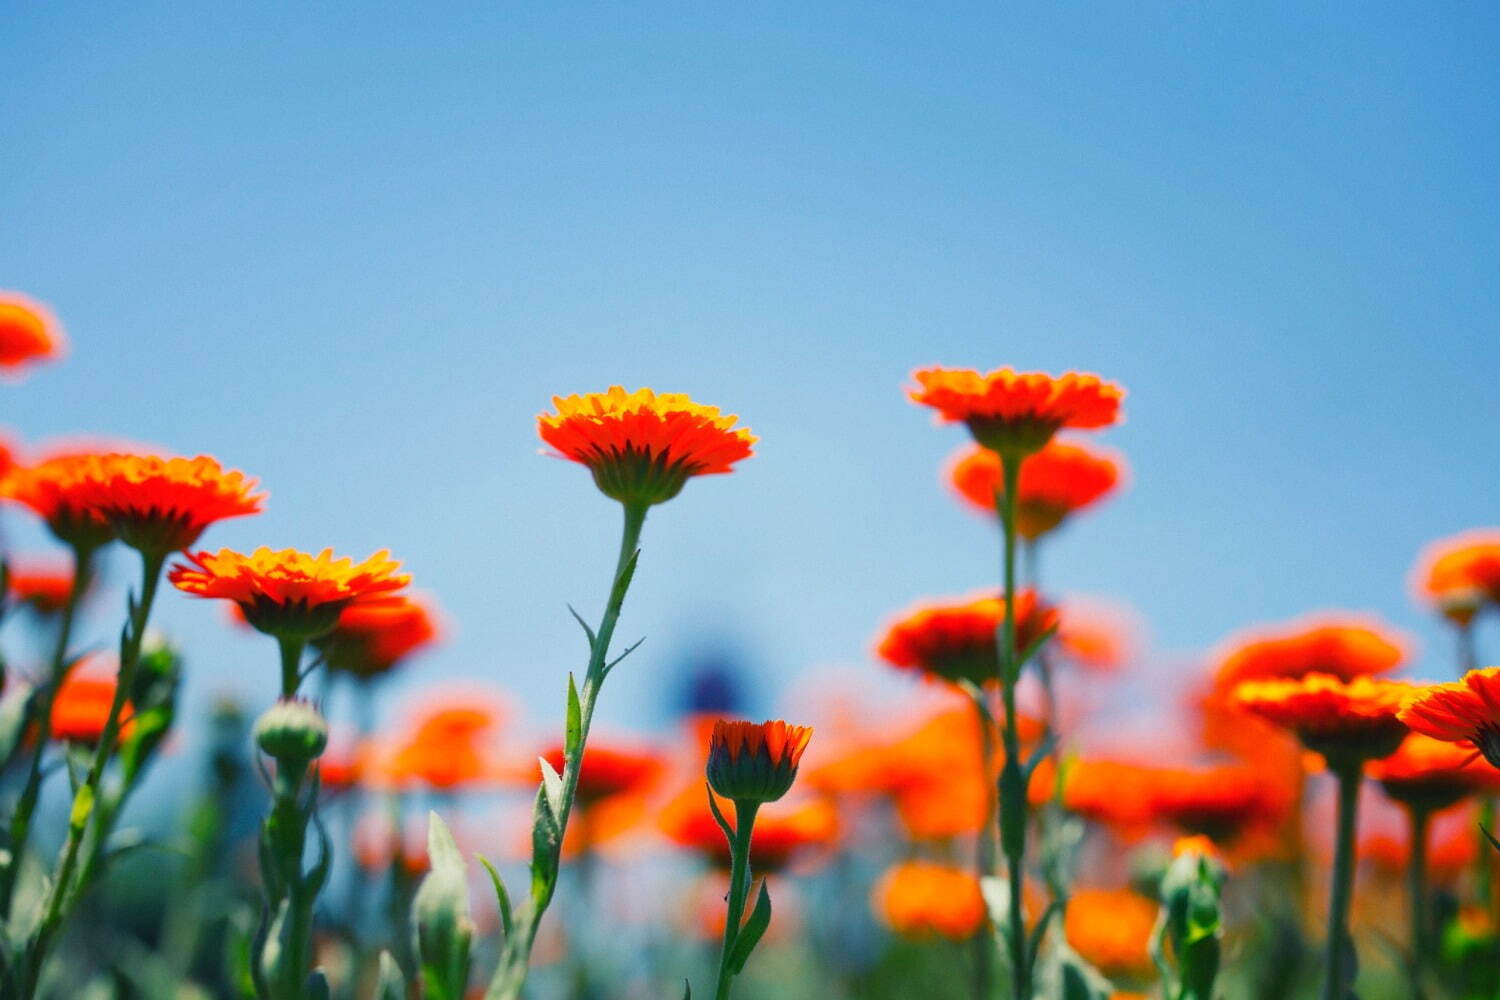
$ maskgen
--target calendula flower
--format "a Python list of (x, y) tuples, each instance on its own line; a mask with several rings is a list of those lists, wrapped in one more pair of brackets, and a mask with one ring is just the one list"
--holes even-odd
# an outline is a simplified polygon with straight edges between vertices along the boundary
[(715, 792), (737, 802), (773, 802), (783, 797), (791, 788), (802, 755), (812, 735), (812, 728), (787, 724), (779, 719), (758, 724), (742, 721), (719, 720), (715, 725), (711, 736), (706, 772), (708, 782)]
[(1144, 835), (1156, 818), (1154, 795), (1158, 782), (1157, 770), (1140, 764), (1106, 759), (1085, 758), (1074, 763), (1064, 773), (1063, 802), (1068, 810), (1092, 822), (1108, 827), (1122, 837), (1132, 840)]
[(1427, 811), (1446, 809), (1478, 791), (1500, 789), (1500, 772), (1481, 760), (1471, 747), (1436, 739), (1419, 732), (1409, 734), (1396, 752), (1387, 758), (1371, 762), (1366, 768), (1367, 775), (1379, 783), (1388, 797), (1407, 806)]
[(0, 482), (0, 492), (6, 499), (25, 505), (42, 518), (54, 536), (68, 545), (85, 550), (93, 550), (115, 539), (115, 530), (102, 515), (87, 504), (84, 494), (90, 489), (75, 472), (88, 463), (89, 456), (84, 454), (65, 454), (46, 459), (34, 465), (13, 468)]
[(1403, 635), (1372, 617), (1345, 613), (1334, 613), (1304, 617), (1287, 624), (1254, 629), (1226, 640), (1214, 654), (1216, 687), (1227, 692), (1241, 681), (1280, 678), (1298, 678), (1311, 674), (1329, 675), (1347, 681), (1361, 676), (1383, 674), (1398, 668), (1408, 656), (1412, 643)]
[(1360, 676), (1348, 681), (1327, 674), (1315, 673), (1294, 679), (1279, 679), (1243, 682), (1234, 689), (1233, 699), (1240, 707), (1296, 734), (1306, 747), (1341, 765), (1384, 757), (1395, 751), (1409, 730), (1398, 714), (1414, 688), (1408, 684)]
[(947, 865), (921, 861), (899, 863), (886, 871), (873, 889), (872, 902), (875, 911), (892, 931), (904, 937), (921, 938), (936, 936), (958, 941), (970, 939), (985, 925), (986, 910), (977, 878), (970, 872)]
[(1020, 373), (1006, 367), (984, 374), (974, 370), (934, 367), (913, 372), (917, 385), (908, 391), (912, 401), (934, 408), (943, 422), (964, 422), (979, 443), (999, 453), (1024, 455), (1039, 451), (1060, 428), (1099, 429), (1118, 422), (1123, 389), (1094, 375), (1071, 372), (1058, 377), (1040, 373)]
[(69, 495), (80, 507), (105, 519), (125, 543), (143, 552), (160, 555), (183, 549), (197, 541), (207, 526), (222, 519), (258, 513), (265, 495), (253, 493), (257, 482), (238, 471), (225, 471), (213, 457), (174, 458), (112, 453), (86, 456), (67, 465)]
[(1439, 540), (1424, 549), (1412, 573), (1412, 587), (1419, 599), (1430, 604), (1459, 625), (1467, 626), (1481, 607), (1500, 605), (1500, 529), (1479, 529)]
[[(837, 842), (840, 830), (837, 810), (826, 801), (817, 800), (794, 806), (782, 805), (759, 809), (756, 817), (751, 843), (751, 870), (762, 873), (780, 871), (799, 855), (830, 847)], [(708, 807), (705, 791), (700, 786), (688, 789), (671, 800), (659, 813), (658, 822), (663, 833), (678, 846), (694, 851), (715, 867), (727, 870), (731, 863), (730, 847)], [(732, 813), (728, 801), (721, 798), (716, 800), (722, 815)]]
[[(1105, 449), (1077, 442), (1055, 439), (1024, 461), (1020, 469), (1016, 501), (1016, 526), (1019, 536), (1032, 541), (1054, 530), (1072, 515), (1095, 504), (1118, 488), (1124, 475), (1124, 459)], [(948, 477), (958, 496), (983, 513), (993, 516), (997, 513), (997, 499), (1003, 492), (1003, 459), (995, 450), (972, 444), (957, 453), (949, 465)]]
[(429, 706), (414, 721), (408, 731), (380, 762), (379, 773), (385, 782), (397, 788), (420, 784), (446, 791), (475, 785), (493, 779), (497, 772), (491, 747), (494, 732), (500, 723), (499, 710), (477, 698), (456, 696)]
[(62, 566), (32, 565), (24, 564), (9, 566), (8, 582), (11, 597), (16, 603), (27, 606), (40, 615), (49, 616), (59, 613), (66, 605), (71, 591), (73, 575), (71, 570)]
[(1487, 667), (1469, 672), (1459, 681), (1432, 685), (1420, 689), (1400, 713), (1402, 721), (1414, 731), (1442, 741), (1457, 743), (1477, 749), (1491, 765), (1500, 769), (1500, 667)]
[(351, 605), (386, 598), (409, 583), (411, 577), (397, 572), (400, 565), (384, 550), (357, 564), (347, 557), (335, 559), (330, 548), (315, 556), (292, 549), (274, 551), (264, 546), (247, 555), (225, 549), (186, 555), (190, 562), (173, 566), (168, 578), (176, 588), (198, 597), (234, 600), (249, 622), (260, 631), (282, 638), (312, 639), (326, 634), (335, 627), (340, 615)]
[[(111, 674), (94, 671), (85, 667), (71, 671), (57, 690), (52, 708), (51, 739), (61, 743), (76, 743), (89, 746), (95, 746), (102, 736), (117, 689), (115, 677)], [(128, 721), (121, 729), (121, 737), (128, 735), (130, 727)], [(127, 718), (131, 713), (128, 701), (122, 715)]]
[(394, 595), (371, 601), (351, 603), (343, 608), (332, 631), (316, 641), (330, 669), (361, 678), (370, 678), (387, 674), (412, 654), (438, 640), (440, 635), (436, 613), (425, 600), (406, 595)]
[(1068, 900), (1064, 916), (1064, 930), (1067, 941), (1077, 953), (1109, 978), (1146, 978), (1155, 971), (1149, 948), (1159, 909), (1157, 902), (1128, 889), (1085, 889), (1076, 890)]
[(46, 306), (18, 292), (0, 291), (0, 371), (10, 376), (32, 363), (60, 358), (65, 352), (66, 342), (61, 326)]
[(657, 394), (648, 388), (629, 393), (615, 385), (606, 392), (553, 398), (556, 412), (538, 416), (539, 436), (563, 457), (588, 466), (601, 492), (628, 505), (650, 506), (676, 497), (689, 477), (730, 472), (735, 463), (750, 456), (756, 439), (747, 429), (734, 427), (738, 417), (722, 414), (718, 408), (695, 403), (685, 394), (669, 393)]
[(1155, 818), (1187, 833), (1203, 835), (1219, 843), (1230, 842), (1248, 830), (1271, 828), (1284, 817), (1290, 806), (1291, 789), (1283, 787), (1259, 768), (1239, 764), (1194, 770), (1184, 769), (1161, 769), (1155, 775), (1147, 796)]
[[(995, 633), (1005, 616), (1005, 600), (991, 594), (922, 603), (905, 610), (888, 626), (876, 646), (875, 654), (893, 666), (920, 671), (933, 677), (955, 683), (966, 680), (980, 685), (998, 679), (1000, 666)], [(1056, 611), (1041, 604), (1032, 590), (1022, 590), (1015, 597), (1015, 638), (1017, 653), (1027, 649), (1058, 622)]]

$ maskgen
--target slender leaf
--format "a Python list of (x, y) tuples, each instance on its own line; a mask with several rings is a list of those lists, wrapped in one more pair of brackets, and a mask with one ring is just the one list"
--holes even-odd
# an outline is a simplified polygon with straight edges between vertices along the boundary
[(568, 761), (576, 758), (581, 749), (582, 731), (582, 708), (573, 673), (569, 672), (565, 732), (565, 753)]
[(727, 841), (733, 842), (735, 834), (734, 830), (723, 816), (716, 801), (716, 797), (711, 787), (705, 783), (711, 813)]
[(597, 642), (597, 637), (594, 631), (575, 609), (569, 603), (568, 608), (570, 613), (584, 631), (586, 635), (591, 652), (594, 648)]
[(750, 955), (769, 926), (772, 914), (771, 901), (764, 879), (761, 884), (757, 900), (750, 917), (736, 937), (729, 960), (729, 968), (736, 975), (742, 971)]
[(548, 804), (554, 817), (561, 817), (563, 813), (563, 803), (564, 789), (563, 780), (551, 763), (544, 757), (539, 757), (543, 786)]
[(497, 898), (497, 905), (504, 932), (508, 939), (513, 933), (513, 919), (512, 908), (509, 895), (498, 872), (492, 863), (482, 854), (475, 855), (489, 875)]

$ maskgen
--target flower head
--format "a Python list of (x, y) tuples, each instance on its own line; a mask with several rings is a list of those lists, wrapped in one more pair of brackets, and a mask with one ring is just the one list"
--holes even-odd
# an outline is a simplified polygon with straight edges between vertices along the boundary
[(25, 505), (43, 519), (54, 536), (68, 545), (87, 550), (97, 548), (115, 539), (115, 530), (104, 517), (85, 502), (84, 494), (88, 487), (75, 472), (87, 464), (89, 456), (84, 454), (64, 454), (44, 460), (34, 465), (14, 467), (0, 482), (0, 494), (6, 499)]
[(500, 721), (498, 709), (470, 698), (456, 699), (432, 705), (424, 711), (382, 762), (382, 777), (398, 789), (417, 783), (443, 790), (451, 790), (484, 782), (497, 774), (489, 742)]
[(645, 505), (659, 504), (676, 496), (689, 477), (730, 472), (734, 463), (750, 456), (756, 439), (747, 429), (734, 427), (738, 417), (722, 414), (718, 408), (694, 403), (687, 395), (674, 393), (657, 394), (646, 388), (630, 393), (615, 385), (606, 392), (553, 398), (556, 412), (538, 416), (539, 435), (563, 457), (588, 466), (601, 492), (623, 503)]
[(1110, 978), (1127, 978), (1148, 976), (1154, 968), (1149, 949), (1150, 940), (1157, 920), (1158, 906), (1156, 902), (1129, 889), (1085, 889), (1074, 892), (1067, 903), (1064, 918), (1064, 930), (1067, 941), (1080, 955)]
[[(998, 679), (1000, 667), (995, 633), (1005, 617), (1005, 601), (997, 595), (988, 595), (924, 603), (905, 610), (890, 624), (876, 645), (877, 656), (894, 666), (919, 671), (949, 682), (970, 681), (980, 685)], [(1041, 604), (1033, 591), (1025, 590), (1015, 594), (1016, 652), (1023, 652), (1058, 622), (1056, 611)]]
[(1215, 654), (1215, 685), (1222, 691), (1230, 690), (1241, 681), (1279, 678), (1296, 679), (1313, 673), (1328, 675), (1347, 681), (1361, 676), (1390, 673), (1409, 656), (1410, 640), (1372, 617), (1342, 613), (1333, 613), (1303, 618), (1283, 625), (1256, 629), (1228, 639)]
[(1290, 806), (1290, 792), (1258, 768), (1236, 764), (1200, 769), (1163, 769), (1157, 773), (1149, 791), (1150, 806), (1157, 819), (1171, 824), (1185, 833), (1205, 836), (1218, 843), (1226, 843), (1251, 830), (1271, 828), (1285, 816)]
[(47, 307), (17, 292), (0, 291), (0, 373), (14, 374), (30, 363), (60, 358), (65, 351), (66, 341), (60, 325)]
[(205, 456), (189, 459), (111, 453), (87, 456), (68, 462), (66, 491), (81, 508), (106, 520), (125, 543), (142, 551), (161, 555), (183, 549), (197, 541), (207, 526), (222, 519), (258, 513), (265, 495), (253, 493), (257, 482), (236, 471), (225, 471), (215, 459)]
[(1476, 752), (1469, 747), (1436, 739), (1419, 732), (1411, 732), (1392, 756), (1367, 764), (1366, 773), (1379, 782), (1388, 797), (1409, 807), (1429, 811), (1444, 810), (1479, 790), (1500, 788), (1500, 772), (1477, 758)]
[(438, 640), (440, 635), (436, 613), (426, 601), (408, 595), (394, 595), (376, 600), (352, 603), (343, 608), (332, 631), (317, 641), (330, 669), (361, 678), (380, 676), (388, 673), (412, 654)]
[(59, 613), (66, 605), (72, 588), (73, 572), (70, 568), (23, 564), (18, 567), (10, 567), (7, 579), (11, 598), (19, 604), (27, 606), (39, 615), (50, 616)]
[(783, 797), (791, 788), (802, 755), (812, 735), (812, 728), (786, 724), (781, 720), (756, 723), (721, 720), (715, 723), (711, 736), (706, 772), (709, 783), (716, 792), (734, 801), (773, 802)]
[(946, 865), (921, 861), (911, 861), (898, 864), (886, 871), (874, 888), (872, 902), (875, 910), (891, 930), (904, 937), (920, 938), (936, 936), (958, 941), (970, 939), (985, 924), (986, 910), (978, 881), (972, 873)]
[(911, 400), (934, 408), (943, 422), (964, 422), (979, 443), (1002, 454), (1026, 455), (1040, 450), (1060, 428), (1099, 429), (1118, 422), (1123, 389), (1094, 375), (1071, 372), (1058, 377), (1040, 373), (1020, 373), (1006, 367), (984, 374), (974, 370), (934, 367), (913, 372), (917, 385), (909, 390)]
[[(52, 707), (51, 734), (53, 740), (65, 743), (77, 743), (90, 746), (96, 745), (103, 734), (117, 688), (116, 678), (108, 674), (75, 670), (68, 675), (57, 690)], [(128, 733), (131, 711), (128, 700), (120, 715), (128, 721), (121, 728), (121, 735)]]
[(1242, 708), (1296, 734), (1305, 746), (1327, 758), (1331, 766), (1345, 768), (1393, 754), (1409, 730), (1397, 715), (1414, 688), (1408, 684), (1360, 676), (1348, 681), (1326, 674), (1316, 673), (1293, 679), (1278, 679), (1240, 682), (1231, 697)]
[(1449, 537), (1433, 543), (1424, 549), (1412, 574), (1412, 586), (1419, 599), (1434, 606), (1457, 625), (1466, 626), (1483, 605), (1500, 606), (1500, 529), (1480, 529)]
[(1414, 731), (1439, 740), (1470, 746), (1480, 751), (1491, 765), (1500, 769), (1500, 666), (1492, 666), (1468, 672), (1460, 681), (1432, 685), (1420, 689), (1401, 712), (1401, 720)]
[(247, 620), (258, 630), (278, 637), (312, 639), (326, 634), (335, 627), (341, 613), (353, 604), (385, 598), (408, 584), (411, 577), (396, 573), (400, 565), (383, 550), (357, 564), (347, 557), (335, 559), (330, 548), (315, 556), (290, 549), (275, 551), (262, 546), (248, 556), (228, 549), (186, 555), (190, 562), (173, 566), (168, 577), (178, 589), (198, 597), (226, 599), (236, 602)]
[[(1016, 502), (1016, 530), (1022, 538), (1033, 540), (1057, 528), (1071, 515), (1100, 501), (1119, 485), (1124, 475), (1124, 459), (1109, 451), (1079, 442), (1055, 440), (1024, 460), (1020, 468)], [(970, 445), (960, 451), (950, 463), (947, 475), (958, 496), (980, 512), (993, 516), (997, 509), (997, 499), (1003, 492), (1003, 459), (999, 453), (978, 445)]]

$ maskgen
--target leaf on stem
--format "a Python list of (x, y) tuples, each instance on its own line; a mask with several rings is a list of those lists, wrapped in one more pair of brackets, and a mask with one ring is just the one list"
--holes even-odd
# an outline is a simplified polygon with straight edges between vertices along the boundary
[(644, 643), (646, 637), (643, 637), (622, 651), (617, 657), (607, 663), (603, 669), (603, 674), (607, 675), (616, 666)]
[(564, 785), (561, 777), (551, 763), (544, 757), (538, 757), (542, 775), (542, 785), (545, 792), (547, 802), (551, 810), (553, 817), (561, 817), (563, 812)]
[(513, 919), (512, 908), (509, 895), (499, 874), (494, 865), (483, 854), (476, 854), (477, 858), (488, 873), (497, 899), (497, 905), (504, 933), (507, 939), (513, 934)]
[(592, 652), (597, 642), (597, 636), (592, 628), (573, 607), (570, 603), (567, 607), (570, 613), (586, 634), (587, 639), (591, 652)]
[(1054, 624), (1039, 635), (1021, 652), (1017, 661), (1017, 671), (1033, 658), (1040, 649), (1057, 633), (1059, 626)]
[(564, 746), (567, 759), (572, 761), (579, 752), (582, 736), (582, 708), (573, 673), (569, 672)]
[(707, 794), (709, 807), (712, 815), (726, 839), (732, 844), (735, 838), (735, 832), (725, 818), (720, 810), (711, 786), (706, 781), (705, 786)]
[(756, 903), (749, 919), (736, 935), (729, 961), (729, 969), (737, 975), (742, 971), (748, 959), (769, 925), (772, 913), (771, 902), (765, 881), (762, 880)]

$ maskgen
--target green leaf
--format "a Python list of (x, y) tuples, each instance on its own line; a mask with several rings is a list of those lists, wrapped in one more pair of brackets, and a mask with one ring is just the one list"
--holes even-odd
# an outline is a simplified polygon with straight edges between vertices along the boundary
[(685, 981), (685, 990), (683, 1000), (691, 1000), (691, 989), (690, 982)]
[(582, 708), (573, 673), (569, 672), (565, 732), (565, 753), (568, 760), (574, 760), (581, 750), (582, 730)]
[(597, 637), (593, 629), (589, 626), (575, 609), (569, 603), (568, 608), (570, 613), (584, 631), (586, 635), (591, 652), (594, 648), (597, 642)]
[(379, 959), (379, 969), (374, 1000), (407, 1000), (408, 990), (404, 976), (398, 964), (388, 950), (382, 950)]
[(563, 816), (564, 787), (562, 778), (551, 764), (545, 757), (539, 757), (542, 776), (542, 783), (547, 802), (554, 818)]
[(476, 856), (489, 875), (497, 898), (497, 905), (504, 932), (508, 939), (513, 933), (513, 919), (512, 908), (509, 896), (500, 875), (492, 863), (483, 854), (476, 854)]
[(466, 864), (447, 825), (437, 812), (429, 810), (428, 849), (430, 864), (433, 869), (444, 867), (456, 870), (461, 873), (466, 872)]
[(771, 902), (765, 881), (762, 880), (756, 903), (750, 917), (736, 936), (729, 960), (729, 968), (736, 975), (742, 971), (749, 957), (768, 927), (772, 916)]
[(0, 764), (7, 762), (20, 744), (33, 698), (34, 690), (21, 684), (13, 684), (0, 699)]
[(727, 841), (733, 843), (735, 836), (735, 832), (722, 814), (717, 803), (712, 787), (705, 783), (710, 811)]

